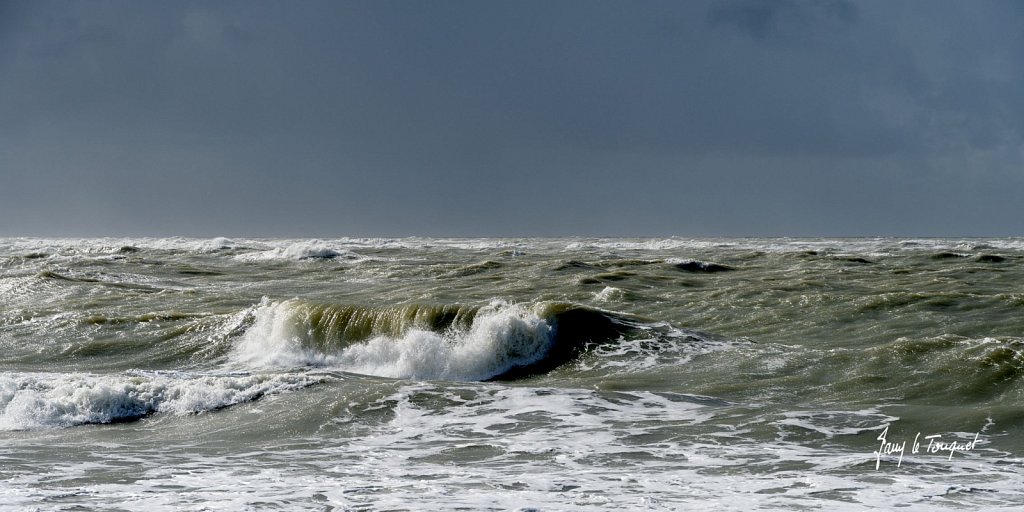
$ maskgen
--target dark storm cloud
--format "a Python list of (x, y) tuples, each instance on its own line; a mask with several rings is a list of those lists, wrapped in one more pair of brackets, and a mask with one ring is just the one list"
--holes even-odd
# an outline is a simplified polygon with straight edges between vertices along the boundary
[(614, 2), (0, 2), (0, 80), (1, 234), (73, 233), (333, 235), (338, 234), (1019, 234), (1014, 194), (1023, 192), (1024, 70), (1023, 8), (1017, 2), (851, 2), (835, 1)]

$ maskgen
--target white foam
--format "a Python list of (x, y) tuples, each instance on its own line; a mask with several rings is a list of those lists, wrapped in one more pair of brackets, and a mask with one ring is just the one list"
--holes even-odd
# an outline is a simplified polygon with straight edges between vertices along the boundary
[(290, 367), (327, 364), (327, 355), (308, 348), (303, 347), (303, 340), (308, 338), (313, 327), (308, 319), (299, 312), (297, 299), (280, 302), (273, 302), (264, 297), (253, 313), (254, 320), (251, 326), (247, 328), (236, 349), (234, 358), (245, 365), (260, 367), (274, 366), (281, 367)]
[(204, 242), (199, 245), (199, 252), (215, 252), (221, 250), (232, 248), (236, 243), (226, 237), (218, 237)]
[(137, 418), (156, 412), (166, 412), (179, 414), (204, 412), (254, 400), (266, 394), (301, 388), (314, 384), (316, 379), (303, 375), (207, 374), (190, 374), (175, 372), (146, 373), (138, 371), (115, 375), (78, 374), (8, 373), (0, 375), (0, 430), (21, 430), (70, 426), (91, 423), (102, 423)]
[[(292, 509), (370, 509), (475, 510), (789, 510), (800, 508), (851, 511), (902, 508), (913, 510), (1015, 509), (1022, 501), (1020, 461), (983, 449), (947, 460), (944, 456), (919, 456), (898, 468), (890, 458), (876, 471), (874, 435), (847, 434), (846, 429), (886, 419), (874, 411), (832, 411), (812, 418), (816, 427), (836, 436), (828, 443), (787, 440), (770, 432), (793, 430), (793, 425), (776, 423), (775, 416), (679, 393), (468, 384), (403, 383), (359, 406), (392, 413), (367, 420), (339, 411), (334, 422), (323, 425), (318, 438), (282, 444), (263, 454), (265, 446), (244, 444), (251, 452), (225, 451), (221, 442), (173, 444), (170, 449), (158, 443), (96, 445), (90, 456), (58, 461), (47, 458), (8, 469), (0, 487), (0, 510), (38, 509), (40, 503), (89, 509), (124, 503), (138, 509), (166, 511), (186, 509), (227, 510), (275, 508)], [(235, 418), (224, 418), (232, 424), (197, 426), (197, 436), (239, 427)]]
[(581, 358), (574, 363), (573, 372), (593, 372), (603, 375), (631, 375), (653, 370), (676, 367), (689, 363), (697, 357), (715, 352), (735, 350), (750, 346), (751, 341), (743, 339), (715, 339), (699, 333), (676, 328), (667, 323), (637, 324), (638, 333), (647, 332), (648, 336), (642, 336), (618, 339), (615, 343), (605, 344), (594, 347), (591, 352), (594, 357)]
[(624, 294), (623, 290), (615, 287), (606, 287), (599, 292), (594, 293), (595, 300), (603, 302), (606, 302), (617, 299), (622, 298)]
[[(853, 411), (802, 410), (782, 412), (782, 418), (775, 423), (780, 426), (792, 426), (804, 431), (819, 434), (829, 439), (839, 436), (854, 435), (878, 430), (880, 425), (895, 422), (900, 418), (885, 414), (874, 408), (868, 408), (863, 410)], [(787, 432), (781, 432), (779, 437), (786, 438)]]
[(348, 372), (394, 378), (429, 380), (481, 380), (501, 374), (516, 366), (534, 363), (543, 356), (551, 342), (551, 327), (530, 307), (495, 302), (478, 312), (469, 330), (440, 333), (412, 328), (399, 337), (381, 336), (326, 352), (319, 351), (308, 346), (307, 342), (314, 327), (298, 306), (299, 302), (294, 299), (277, 303), (265, 301), (256, 312), (254, 324), (247, 330), (236, 350), (236, 360), (248, 365), (287, 367), (311, 365), (332, 367)]

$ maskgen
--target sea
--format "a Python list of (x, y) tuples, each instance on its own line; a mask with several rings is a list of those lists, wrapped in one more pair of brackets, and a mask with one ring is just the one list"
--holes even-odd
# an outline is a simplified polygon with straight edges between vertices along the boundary
[(334, 239), (164, 238), (0, 238), (0, 510), (299, 510), (344, 511), (465, 510), (570, 511), (639, 510), (1022, 510), (1024, 497), (1024, 239), (842, 238), (673, 238), (342, 238)]

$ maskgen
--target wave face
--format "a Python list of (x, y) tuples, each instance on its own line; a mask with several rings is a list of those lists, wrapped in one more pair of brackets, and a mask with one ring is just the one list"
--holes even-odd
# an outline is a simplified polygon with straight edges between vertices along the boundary
[(578, 357), (589, 344), (604, 344), (615, 340), (630, 330), (628, 325), (611, 314), (594, 309), (557, 303), (517, 304), (494, 302), (484, 307), (412, 305), (379, 308), (316, 304), (293, 299), (280, 302), (264, 301), (255, 313), (254, 323), (245, 333), (237, 348), (235, 359), (247, 365), (289, 367), (309, 365), (334, 367), (349, 372), (392, 378), (460, 381), (513, 379), (547, 372)]

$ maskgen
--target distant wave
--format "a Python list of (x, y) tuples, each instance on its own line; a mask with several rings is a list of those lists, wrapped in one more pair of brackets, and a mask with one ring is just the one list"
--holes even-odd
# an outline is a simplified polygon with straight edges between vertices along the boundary
[(823, 238), (788, 238), (624, 239), (526, 238), (522, 239), (352, 238), (347, 237), (332, 239), (195, 238), (176, 237), (162, 238), (132, 238), (0, 238), (0, 264), (8, 257), (11, 265), (39, 259), (65, 261), (81, 258), (110, 259), (141, 258), (155, 255), (212, 254), (249, 262), (266, 262), (294, 260), (349, 259), (362, 260), (366, 252), (386, 250), (446, 249), (471, 252), (486, 252), (492, 255), (512, 256), (551, 251), (572, 254), (574, 258), (582, 251), (624, 256), (637, 253), (668, 251), (698, 251), (744, 250), (771, 253), (809, 253), (826, 255), (845, 254), (884, 256), (920, 253), (975, 255), (980, 252), (1024, 251), (1024, 238), (969, 239)]
[(357, 259), (357, 255), (345, 249), (338, 248), (318, 240), (312, 240), (293, 243), (284, 247), (278, 247), (263, 251), (246, 253), (235, 256), (236, 259), (244, 261), (300, 260), (321, 260), (339, 258)]

